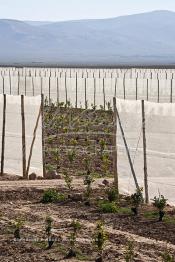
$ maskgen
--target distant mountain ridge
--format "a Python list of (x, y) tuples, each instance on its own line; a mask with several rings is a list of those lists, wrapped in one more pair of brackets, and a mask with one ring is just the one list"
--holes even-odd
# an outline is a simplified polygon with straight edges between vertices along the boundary
[(175, 13), (168, 11), (156, 11), (152, 12), (108, 19), (72, 21), (62, 22), (55, 22), (21, 21), (5, 19), (0, 19), (0, 63), (41, 63), (60, 64), (69, 65), (73, 64), (82, 65), (109, 65), (132, 64), (175, 64)]

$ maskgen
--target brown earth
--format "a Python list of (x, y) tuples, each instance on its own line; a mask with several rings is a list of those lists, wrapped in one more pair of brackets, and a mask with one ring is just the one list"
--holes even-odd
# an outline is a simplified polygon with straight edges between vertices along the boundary
[[(167, 207), (166, 219), (162, 222), (157, 222), (157, 217), (147, 217), (144, 215), (155, 210), (150, 206), (143, 206), (138, 217), (134, 217), (132, 214), (128, 213), (103, 214), (99, 209), (98, 200), (106, 197), (102, 179), (97, 179), (93, 185), (93, 193), (91, 199), (91, 206), (85, 206), (84, 201), (75, 201), (68, 199), (61, 203), (49, 204), (42, 204), (41, 200), (43, 193), (46, 188), (55, 188), (61, 193), (74, 195), (79, 194), (84, 194), (84, 187), (82, 179), (75, 179), (73, 183), (73, 190), (70, 194), (67, 189), (63, 180), (22, 181), (1, 181), (0, 188), (0, 199), (1, 203), (0, 220), (0, 261), (4, 262), (19, 261), (23, 262), (36, 261), (95, 261), (97, 254), (92, 243), (92, 238), (97, 220), (103, 220), (105, 224), (105, 229), (108, 234), (108, 241), (106, 244), (104, 252), (104, 262), (109, 261), (113, 262), (118, 261), (124, 261), (124, 254), (129, 239), (134, 242), (134, 261), (153, 261), (157, 262), (162, 261), (161, 254), (168, 248), (171, 254), (175, 254), (175, 212), (173, 208)], [(69, 236), (71, 232), (70, 223), (75, 219), (79, 221), (82, 226), (77, 238), (76, 247), (78, 251), (78, 258), (69, 260), (65, 260), (64, 258), (68, 251), (69, 247)], [(52, 232), (58, 241), (54, 243), (52, 249), (47, 250), (45, 240), (45, 219), (49, 214), (54, 220)], [(11, 225), (12, 221), (20, 217), (26, 220), (20, 234), (22, 238), (20, 242), (16, 242), (13, 237), (14, 230)], [(129, 207), (126, 200), (122, 197), (120, 203), (121, 207)]]

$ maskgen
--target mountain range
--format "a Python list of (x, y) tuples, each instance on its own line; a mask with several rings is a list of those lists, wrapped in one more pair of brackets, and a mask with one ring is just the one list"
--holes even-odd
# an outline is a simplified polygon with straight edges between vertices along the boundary
[(0, 64), (34, 64), (67, 65), (82, 65), (86, 66), (97, 65), (106, 65), (110, 66), (125, 65), (149, 65), (154, 64), (175, 65), (175, 12), (165, 11), (153, 11), (153, 12), (107, 19), (93, 20), (85, 20), (60, 22), (21, 21), (5, 19), (0, 19)]

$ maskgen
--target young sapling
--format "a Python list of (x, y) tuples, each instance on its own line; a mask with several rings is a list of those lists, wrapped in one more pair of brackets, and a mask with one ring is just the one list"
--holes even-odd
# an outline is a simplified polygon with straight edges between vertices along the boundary
[(165, 214), (164, 208), (165, 209), (167, 203), (167, 199), (164, 199), (166, 198), (162, 195), (158, 195), (160, 196), (158, 197), (155, 196), (153, 200), (153, 206), (157, 208), (159, 213), (159, 222), (162, 222), (163, 218)]
[(79, 232), (81, 228), (81, 224), (78, 221), (74, 220), (73, 220), (71, 224), (72, 225), (70, 225), (73, 230), (70, 235), (70, 239), (69, 237), (70, 243), (70, 248), (68, 253), (66, 257), (64, 258), (69, 259), (77, 256), (76, 249), (75, 250), (76, 241), (78, 233)]
[(103, 262), (103, 255), (104, 247), (108, 238), (107, 235), (107, 234), (104, 229), (104, 225), (103, 222), (99, 221), (97, 224), (94, 235), (93, 240), (93, 242), (98, 252), (98, 256), (95, 261), (96, 262)]
[(131, 210), (134, 214), (135, 215), (137, 216), (138, 214), (138, 209), (141, 205), (143, 202), (143, 196), (142, 192), (143, 190), (144, 189), (141, 188), (137, 189), (135, 193), (131, 195), (131, 206), (132, 204)]

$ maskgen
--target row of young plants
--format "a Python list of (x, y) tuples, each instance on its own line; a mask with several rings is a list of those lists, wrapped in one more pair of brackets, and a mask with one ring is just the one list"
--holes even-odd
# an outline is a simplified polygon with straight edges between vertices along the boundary
[[(106, 198), (102, 201), (98, 201), (97, 205), (100, 212), (105, 213), (112, 213), (123, 212), (126, 214), (127, 209), (122, 209), (120, 206), (120, 201), (117, 190), (112, 186), (106, 186), (105, 189)], [(105, 228), (105, 221), (98, 221), (94, 231), (91, 243), (93, 244), (94, 249), (97, 253), (96, 262), (102, 262), (104, 257), (104, 251), (106, 245), (110, 239), (106, 229)], [(64, 259), (69, 259), (77, 256), (78, 252), (77, 245), (77, 239), (79, 232), (82, 228), (81, 224), (78, 220), (74, 220), (69, 224), (70, 232), (68, 239), (68, 248)], [(73, 188), (70, 182), (68, 189), (69, 188), (67, 195), (59, 193), (56, 189), (47, 189), (44, 193), (41, 201), (43, 204), (54, 203), (62, 203), (67, 200), (71, 198), (71, 194), (73, 194)], [(139, 209), (143, 203), (142, 189), (138, 190), (128, 198), (130, 211), (132, 212), (134, 216), (139, 216)], [(51, 216), (48, 216), (45, 221), (45, 233), (47, 237), (47, 245), (46, 249), (51, 249), (56, 241), (57, 243), (57, 238), (52, 234), (52, 230), (54, 226), (54, 221)], [(157, 215), (158, 221), (162, 221), (165, 214), (164, 210), (167, 202), (163, 195), (153, 198), (153, 205), (157, 210)], [(84, 197), (83, 201), (86, 206), (91, 205), (92, 193), (93, 192), (92, 187), (94, 180), (89, 177), (85, 177), (84, 183), (86, 186), (84, 193)], [(130, 262), (135, 261), (134, 259), (136, 255), (134, 242), (135, 241), (131, 240), (126, 242), (125, 251), (123, 255), (126, 262)], [(14, 237), (17, 241), (21, 239), (21, 230), (24, 225), (24, 220), (19, 219), (14, 222)], [(174, 258), (168, 249), (166, 249), (165, 252), (161, 253), (162, 261), (165, 262), (173, 262)]]
[(85, 110), (72, 108), (71, 105), (62, 103), (58, 105), (53, 104), (50, 106), (45, 106), (45, 110), (44, 119), (45, 125), (46, 165), (47, 171), (55, 171), (59, 173), (68, 172), (74, 175), (82, 175), (84, 163), (87, 157), (92, 159), (91, 164), (93, 167), (94, 173), (103, 174), (103, 177), (112, 170), (112, 152), (111, 148), (112, 144), (113, 122), (113, 114), (111, 108), (109, 111), (99, 110)]

